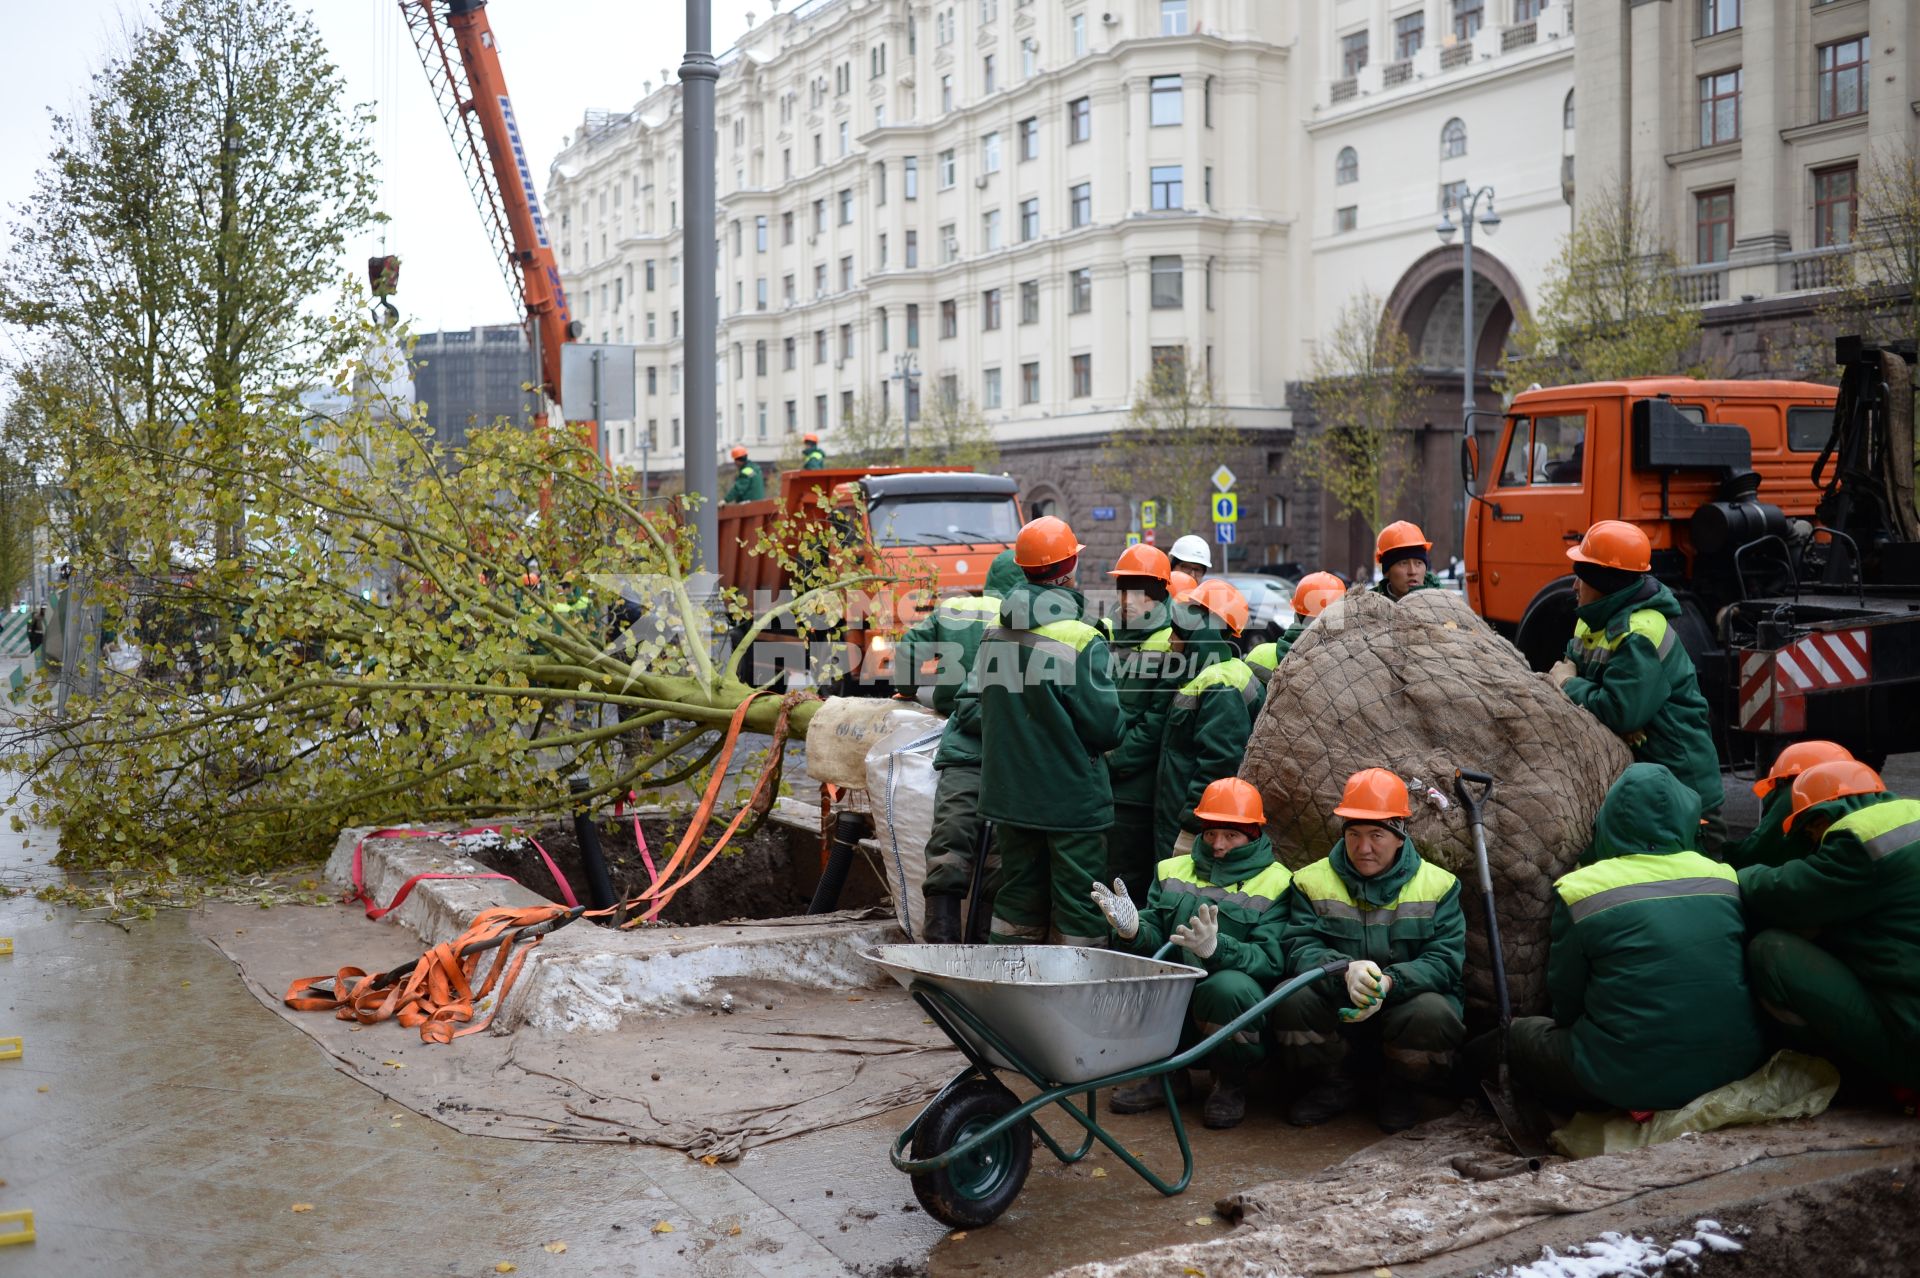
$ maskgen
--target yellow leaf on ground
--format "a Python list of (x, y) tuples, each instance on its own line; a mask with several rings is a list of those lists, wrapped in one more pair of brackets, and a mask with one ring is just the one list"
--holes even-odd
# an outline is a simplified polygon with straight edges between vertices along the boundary
[(959, 1241), (964, 1240), (967, 1236), (967, 1231), (957, 1231), (949, 1234), (949, 1239), (953, 1241)]
[(391, 1059), (385, 1059), (381, 1063), (385, 1066), (403, 1070), (406, 1066), (402, 1063)]
[(1106, 1178), (1108, 1174), (1105, 1168), (1094, 1168), (1091, 1174), (1093, 1178)]
[(717, 1155), (711, 1154), (702, 1156), (699, 1161), (710, 1167), (716, 1166), (719, 1160)]
[(1392, 1278), (1392, 1272), (1390, 1268), (1386, 1267), (1378, 1267), (1373, 1272), (1373, 1278)]
[(314, 1205), (310, 1203), (295, 1203), (291, 1205), (290, 1210), (295, 1213), (306, 1213), (314, 1210)]
[(737, 1236), (741, 1234), (742, 1230), (740, 1225), (736, 1223), (728, 1231), (729, 1236)]
[(510, 1262), (502, 1261), (497, 1264), (494, 1268), (494, 1272), (503, 1274), (517, 1271), (517, 1266)]
[(188, 988), (192, 985), (190, 980), (182, 980), (180, 984), (182, 988)]
[(1183, 1269), (1183, 1278), (1205, 1278), (1204, 1271), (1193, 1267), (1187, 1267)]
[(1214, 1223), (1214, 1217), (1210, 1216), (1201, 1216), (1194, 1219), (1192, 1223), (1196, 1225), (1210, 1225)]
[(670, 1223), (664, 1220), (656, 1223), (652, 1228), (651, 1232), (661, 1234), (674, 1232), (674, 1226)]
[(556, 1254), (560, 1254), (567, 1251), (567, 1244), (563, 1241), (556, 1240), (543, 1244), (543, 1250), (549, 1253)]

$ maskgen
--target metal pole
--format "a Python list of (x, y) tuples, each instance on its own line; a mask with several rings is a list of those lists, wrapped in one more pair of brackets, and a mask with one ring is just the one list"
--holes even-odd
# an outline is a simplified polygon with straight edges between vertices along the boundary
[[(1463, 448), (1465, 438), (1472, 428), (1472, 411), (1475, 406), (1475, 348), (1473, 325), (1473, 207), (1478, 205), (1477, 193), (1470, 203), (1462, 206), (1463, 258), (1463, 373), (1461, 431)], [(1451, 521), (1455, 555), (1464, 563), (1464, 529), (1465, 501), (1463, 496), (1455, 496), (1455, 516)]]
[(683, 236), (685, 264), (684, 297), (687, 319), (685, 409), (686, 415), (685, 490), (706, 497), (694, 513), (698, 571), (717, 571), (717, 434), (715, 368), (717, 331), (717, 284), (714, 234), (716, 162), (715, 101), (718, 67), (711, 51), (711, 0), (687, 0), (687, 52), (679, 73), (683, 83), (683, 182), (685, 213)]
[(602, 392), (602, 351), (595, 349), (591, 355), (592, 405), (594, 440), (597, 458), (605, 463), (609, 461), (609, 452), (605, 446)]

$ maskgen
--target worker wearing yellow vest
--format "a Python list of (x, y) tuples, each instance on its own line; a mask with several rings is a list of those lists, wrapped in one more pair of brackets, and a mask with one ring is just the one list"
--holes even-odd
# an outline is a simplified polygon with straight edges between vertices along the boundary
[(1172, 649), (1179, 657), (1183, 680), (1169, 707), (1158, 760), (1155, 799), (1155, 846), (1161, 857), (1189, 853), (1201, 825), (1193, 809), (1211, 781), (1237, 774), (1265, 688), (1236, 654), (1231, 639), (1242, 631), (1250, 613), (1244, 597), (1224, 579), (1213, 578), (1200, 582), (1185, 596), (1174, 596)]
[(1106, 879), (1120, 878), (1135, 897), (1145, 898), (1161, 851), (1154, 842), (1154, 806), (1158, 764), (1167, 713), (1181, 681), (1173, 662), (1169, 591), (1171, 571), (1168, 555), (1153, 546), (1142, 544), (1126, 548), (1109, 574), (1118, 590), (1118, 611), (1110, 626), (1115, 680), (1124, 721), (1122, 740), (1105, 756), (1115, 804), (1114, 823), (1109, 833)]
[(1767, 775), (1754, 782), (1753, 791), (1762, 804), (1758, 823), (1745, 839), (1725, 846), (1725, 863), (1737, 871), (1751, 865), (1780, 866), (1807, 854), (1815, 846), (1806, 836), (1804, 824), (1797, 833), (1789, 833), (1785, 827), (1792, 812), (1792, 782), (1806, 770), (1821, 763), (1853, 761), (1853, 755), (1839, 744), (1819, 739), (1790, 743), (1777, 757)]
[(1429, 569), (1431, 542), (1417, 525), (1407, 521), (1395, 521), (1381, 531), (1376, 540), (1376, 560), (1383, 577), (1372, 589), (1396, 602), (1418, 590), (1442, 588), (1443, 584)]
[(1009, 944), (1054, 942), (1103, 947), (1107, 934), (1106, 922), (1085, 895), (1087, 885), (1106, 868), (1106, 833), (1113, 820), (1112, 792), (1103, 755), (1121, 739), (1122, 719), (1107, 642), (1085, 617), (1086, 605), (1073, 580), (1082, 546), (1062, 519), (1045, 515), (1026, 524), (1017, 535), (1013, 554), (1027, 579), (1007, 592), (997, 624), (982, 637), (970, 682), (979, 698), (981, 741), (980, 815), (993, 822), (1000, 865), (993, 879), (992, 942)]
[(819, 437), (816, 433), (810, 432), (802, 436), (802, 470), (824, 469), (826, 463), (826, 456), (819, 443)]
[(1738, 872), (1748, 920), (1762, 930), (1749, 941), (1747, 955), (1753, 991), (1763, 1010), (1789, 1042), (1896, 1087), (1920, 1088), (1920, 802), (1887, 793), (1880, 775), (1863, 763), (1840, 761), (1811, 766), (1794, 781), (1787, 831), (1814, 844), (1809, 854), (1776, 867), (1754, 865)]
[[(1186, 950), (1186, 960), (1208, 972), (1189, 997), (1187, 1042), (1188, 1046), (1251, 1010), (1284, 973), (1282, 897), (1290, 880), (1287, 870), (1275, 861), (1258, 789), (1239, 778), (1223, 778), (1208, 786), (1195, 810), (1203, 829), (1191, 853), (1162, 860), (1144, 907), (1136, 907), (1124, 882), (1116, 879), (1110, 888), (1096, 881), (1091, 892), (1122, 947), (1149, 956), (1169, 939)], [(1202, 1117), (1209, 1128), (1231, 1128), (1245, 1118), (1247, 1071), (1265, 1056), (1258, 1023), (1237, 1032), (1205, 1060), (1213, 1084)], [(1167, 1090), (1158, 1076), (1114, 1089), (1108, 1102), (1114, 1113), (1140, 1113), (1164, 1105)], [(1177, 1099), (1191, 1088), (1185, 1069), (1170, 1079)]]
[(1274, 671), (1309, 625), (1335, 600), (1344, 596), (1346, 585), (1332, 573), (1322, 571), (1305, 575), (1294, 589), (1291, 601), (1294, 620), (1279, 636), (1249, 650), (1244, 659), (1263, 685), (1268, 684)]
[(736, 475), (721, 501), (726, 503), (759, 501), (765, 498), (765, 481), (760, 469), (751, 462), (747, 447), (736, 445), (731, 449), (730, 456), (736, 466)]
[(1465, 1033), (1461, 1012), (1461, 986), (1465, 955), (1465, 920), (1456, 876), (1420, 858), (1407, 831), (1411, 803), (1403, 780), (1388, 770), (1369, 767), (1348, 778), (1335, 814), (1344, 820), (1343, 835), (1325, 858), (1295, 872), (1287, 899), (1287, 971), (1295, 975), (1340, 958), (1352, 959), (1343, 977), (1327, 977), (1281, 1003), (1271, 1018), (1281, 1057), (1304, 1086), (1286, 1111), (1290, 1124), (1316, 1126), (1348, 1110), (1357, 1102), (1360, 1077), (1368, 1066), (1378, 1066), (1377, 1122), (1390, 1133), (1418, 1123), (1422, 1088), (1445, 1077)]

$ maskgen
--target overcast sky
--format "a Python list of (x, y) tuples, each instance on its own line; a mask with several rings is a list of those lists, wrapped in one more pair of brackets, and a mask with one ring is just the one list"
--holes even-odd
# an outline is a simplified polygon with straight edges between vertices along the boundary
[[(375, 131), (382, 181), (381, 208), (394, 219), (385, 229), (386, 248), (404, 259), (398, 306), (417, 331), (515, 321), (519, 304), (501, 279), (396, 0), (293, 0), (311, 12), (354, 101), (375, 101), (381, 120)], [(494, 0), (487, 7), (519, 121), (533, 152), (540, 189), (563, 137), (590, 107), (627, 110), (641, 97), (643, 79), (659, 82), (662, 67), (675, 74), (685, 51), (684, 5), (675, 0)], [(156, 9), (151, 0), (7, 0), (8, 45), (16, 51), (0, 81), (0, 204), (5, 206), (8, 245), (16, 206), (27, 200), (50, 148), (49, 108), (65, 111), (85, 99), (92, 71), (117, 47), (123, 26)], [(745, 31), (748, 11), (766, 17), (767, 0), (713, 0), (715, 51), (724, 50)], [(380, 241), (373, 235), (350, 247), (341, 269), (360, 273)]]

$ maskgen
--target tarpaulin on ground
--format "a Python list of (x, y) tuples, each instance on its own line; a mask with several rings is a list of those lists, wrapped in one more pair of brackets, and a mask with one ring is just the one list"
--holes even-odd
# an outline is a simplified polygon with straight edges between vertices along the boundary
[(1775, 1053), (1758, 1071), (1708, 1092), (1681, 1107), (1657, 1112), (1645, 1123), (1619, 1113), (1582, 1113), (1551, 1135), (1555, 1148), (1570, 1157), (1583, 1158), (1661, 1144), (1689, 1133), (1712, 1131), (1735, 1125), (1816, 1116), (1824, 1112), (1840, 1087), (1840, 1071), (1831, 1063), (1818, 1057), (1785, 1050)]

